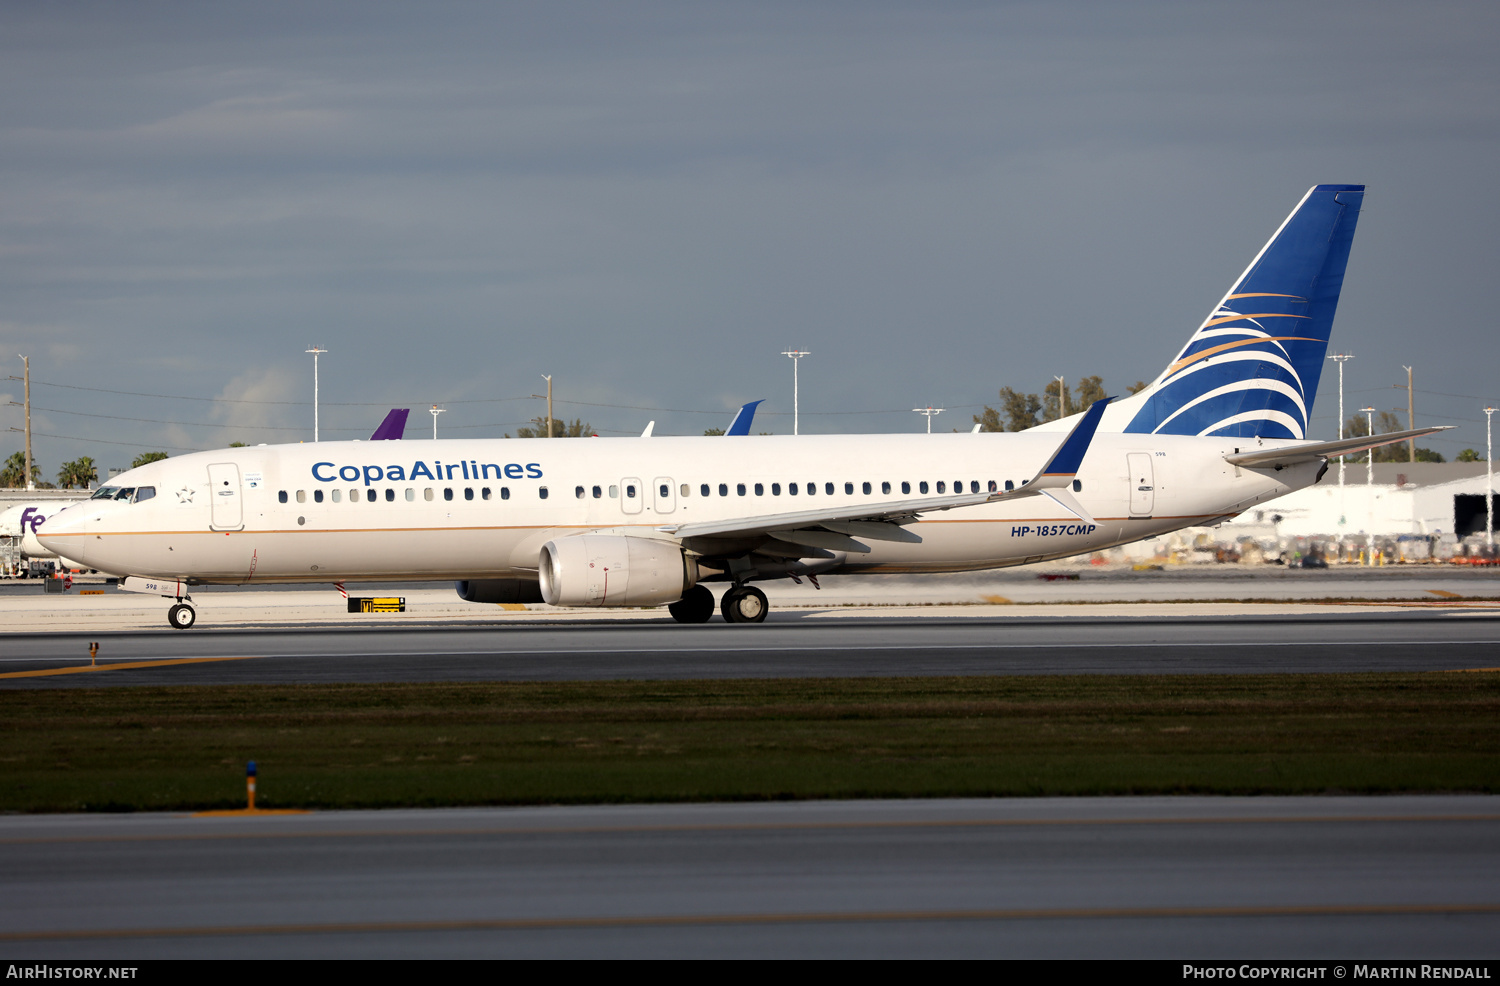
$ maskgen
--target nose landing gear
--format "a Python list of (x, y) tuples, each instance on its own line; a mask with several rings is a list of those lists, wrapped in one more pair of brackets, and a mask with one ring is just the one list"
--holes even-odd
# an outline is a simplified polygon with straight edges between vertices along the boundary
[(762, 623), (765, 619), (769, 608), (767, 598), (763, 592), (754, 586), (746, 585), (738, 585), (725, 593), (720, 606), (723, 617), (728, 623)]
[(172, 606), (168, 611), (168, 622), (174, 629), (190, 629), (196, 622), (196, 612), (191, 605), (184, 603), (179, 603)]

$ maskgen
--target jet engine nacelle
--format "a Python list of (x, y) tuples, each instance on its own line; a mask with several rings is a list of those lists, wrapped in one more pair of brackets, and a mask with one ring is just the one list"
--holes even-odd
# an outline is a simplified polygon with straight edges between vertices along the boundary
[(522, 579), (456, 580), (455, 589), (460, 598), (468, 602), (498, 604), (519, 604), (543, 602), (543, 597), (537, 581)]
[(645, 538), (614, 535), (583, 535), (546, 542), (541, 549), (539, 560), (540, 587), (544, 600), (550, 605), (611, 607), (658, 605), (677, 601), (698, 581), (695, 563), (674, 543)]

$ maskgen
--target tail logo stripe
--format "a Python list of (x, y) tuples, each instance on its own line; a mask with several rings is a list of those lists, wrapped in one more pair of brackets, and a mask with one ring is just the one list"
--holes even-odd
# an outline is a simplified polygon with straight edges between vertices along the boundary
[(1311, 339), (1304, 337), (1278, 337), (1266, 336), (1241, 340), (1236, 342), (1222, 344), (1193, 354), (1179, 360), (1169, 368), (1169, 375), (1201, 359), (1207, 358), (1232, 349), (1263, 342), (1304, 341), (1317, 342), (1322, 340)]

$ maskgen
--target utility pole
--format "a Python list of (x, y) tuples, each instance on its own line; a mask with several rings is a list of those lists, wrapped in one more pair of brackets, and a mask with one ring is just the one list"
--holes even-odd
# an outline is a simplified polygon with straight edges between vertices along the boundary
[[(1367, 486), (1373, 486), (1373, 463), (1374, 449), (1367, 450)], [(1368, 434), (1370, 438), (1374, 436), (1373, 427), (1373, 413), (1376, 411), (1374, 407), (1367, 406), (1361, 409), (1362, 412), (1367, 414), (1368, 428)]]
[(433, 430), (433, 437), (435, 441), (438, 437), (437, 430), (438, 415), (445, 412), (445, 410), (433, 405), (430, 412), (433, 417), (433, 421), (434, 425)]
[(810, 355), (810, 351), (792, 350), (781, 353), (792, 359), (794, 368), (794, 436), (799, 435), (799, 394), (798, 365), (802, 357)]
[(931, 435), (932, 419), (935, 415), (942, 413), (945, 409), (928, 406), (925, 408), (916, 408), (912, 409), (915, 413), (924, 414), (927, 418), (927, 434)]
[(1059, 385), (1059, 419), (1068, 416), (1067, 399), (1067, 392), (1064, 376), (1053, 376)]
[(29, 356), (19, 356), (23, 359), (24, 372), (25, 430), (25, 484), (28, 491), (35, 491), (34, 468), (32, 449), (30, 388), (29, 381)]
[(1487, 480), (1486, 510), (1487, 524), (1486, 535), (1487, 545), (1491, 550), (1494, 546), (1494, 527), (1493, 504), (1494, 496), (1492, 462), (1492, 432), (1491, 427), (1492, 415), (1495, 410), (1494, 406), (1488, 406), (1484, 408), (1486, 414), (1487, 436), (1486, 446)]
[(553, 411), (552, 388), (552, 375), (542, 374), (547, 383), (547, 393), (546, 397), (547, 403), (547, 438), (553, 438)]
[(316, 345), (304, 352), (314, 355), (314, 370), (315, 392), (314, 396), (315, 426), (314, 440), (316, 444), (319, 440), (319, 396), (318, 373), (318, 355), (328, 351)]

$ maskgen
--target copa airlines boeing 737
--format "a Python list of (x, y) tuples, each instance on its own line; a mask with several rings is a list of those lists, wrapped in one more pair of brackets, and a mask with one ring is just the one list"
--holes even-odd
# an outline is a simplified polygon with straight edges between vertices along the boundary
[(1020, 433), (600, 439), (561, 441), (467, 440), (322, 443), (216, 450), (156, 462), (120, 475), (94, 497), (46, 520), (40, 542), (59, 554), (124, 578), (121, 587), (175, 598), (168, 622), (183, 629), (196, 621), (188, 596), (193, 585), (380, 580), (454, 580), (464, 600), (603, 607), (667, 605), (679, 622), (705, 622), (716, 607), (705, 581), (731, 582), (719, 608), (728, 622), (761, 622), (768, 606), (755, 581), (833, 573), (927, 573), (1000, 568), (1091, 552), (1230, 516), (1321, 479), (1330, 457), (1429, 433), (1431, 429), (1335, 442), (1310, 442), (1306, 434), (1363, 195), (1363, 185), (1320, 185), (1310, 190), (1214, 310), (1150, 386), (1123, 401), (1099, 401), (1082, 414)]

